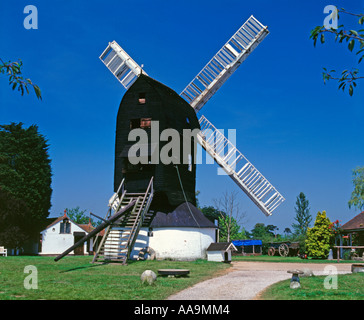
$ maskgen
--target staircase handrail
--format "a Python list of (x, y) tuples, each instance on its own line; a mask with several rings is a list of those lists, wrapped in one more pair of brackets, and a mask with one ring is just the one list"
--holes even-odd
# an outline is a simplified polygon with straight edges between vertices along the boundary
[[(153, 176), (152, 176), (142, 201), (141, 206), (138, 212), (133, 225), (131, 229), (130, 234), (127, 241), (127, 249), (128, 247), (127, 260), (129, 256), (136, 239), (135, 235), (137, 230), (139, 230), (142, 223), (144, 219), (145, 209), (149, 208), (153, 194), (154, 191), (153, 186)], [(147, 198), (148, 196), (147, 204), (145, 207), (144, 205)], [(139, 197), (137, 203), (136, 201), (135, 207), (138, 203), (138, 202), (141, 197)], [(150, 196), (148, 197), (149, 192)]]

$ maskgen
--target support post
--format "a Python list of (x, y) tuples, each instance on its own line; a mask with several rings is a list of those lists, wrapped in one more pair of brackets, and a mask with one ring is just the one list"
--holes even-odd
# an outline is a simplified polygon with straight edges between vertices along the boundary
[(136, 199), (129, 203), (129, 204), (109, 218), (109, 219), (102, 223), (87, 235), (85, 236), (80, 240), (68, 249), (54, 259), (56, 262), (84, 243), (86, 241), (90, 239), (98, 233), (104, 229), (118, 219), (125, 213), (133, 208), (136, 202)]

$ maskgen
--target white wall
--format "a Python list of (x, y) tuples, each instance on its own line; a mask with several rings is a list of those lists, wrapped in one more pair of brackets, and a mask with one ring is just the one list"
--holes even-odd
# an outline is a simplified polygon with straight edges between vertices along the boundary
[[(225, 260), (225, 255), (223, 251), (209, 251), (207, 255), (207, 260), (209, 261), (224, 262)], [(231, 261), (231, 251), (228, 251), (228, 260), (226, 261)]]
[(215, 228), (153, 228), (153, 237), (148, 237), (148, 228), (142, 228), (140, 232), (132, 253), (131, 258), (137, 258), (139, 251), (143, 248), (149, 246), (156, 252), (156, 258), (159, 259), (187, 260), (206, 259), (206, 250), (211, 243), (215, 241)]
[[(85, 230), (84, 230), (75, 224), (70, 221), (71, 225), (70, 232), (69, 234), (60, 234), (60, 225), (62, 221), (61, 221), (41, 232), (42, 238), (42, 251), (38, 254), (60, 254), (62, 253), (74, 244), (74, 237), (73, 232), (83, 232), (86, 234)], [(85, 242), (84, 247), (84, 253), (87, 254), (87, 242)], [(68, 254), (74, 254), (74, 251), (72, 251)]]
[(222, 252), (220, 251), (209, 251), (207, 254), (207, 260), (210, 261), (220, 262), (224, 261), (224, 256)]

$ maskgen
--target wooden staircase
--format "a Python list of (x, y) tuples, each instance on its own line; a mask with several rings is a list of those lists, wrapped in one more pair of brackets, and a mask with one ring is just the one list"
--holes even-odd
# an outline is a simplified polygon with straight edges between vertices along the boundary
[[(148, 212), (153, 198), (153, 176), (145, 193), (128, 193), (123, 188), (124, 179), (122, 182), (117, 193), (112, 198), (109, 203), (110, 208), (106, 218), (110, 215), (112, 210), (117, 211), (128, 205), (133, 201), (136, 201), (132, 210), (131, 210), (117, 220), (105, 229), (105, 232), (98, 247), (92, 262), (118, 262), (124, 264), (126, 264), (129, 258), (140, 230), (141, 226), (149, 226), (153, 219), (154, 215)], [(119, 199), (118, 193), (121, 189), (122, 194)]]

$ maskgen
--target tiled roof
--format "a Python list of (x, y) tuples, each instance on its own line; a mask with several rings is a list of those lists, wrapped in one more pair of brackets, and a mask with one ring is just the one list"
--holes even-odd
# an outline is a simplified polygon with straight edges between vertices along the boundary
[(344, 230), (349, 230), (362, 229), (364, 232), (364, 211), (362, 212), (350, 220), (341, 227)]
[(59, 222), (65, 219), (66, 219), (70, 220), (69, 219), (66, 214), (65, 212), (64, 215), (57, 218), (49, 225), (44, 229), (47, 229)]

